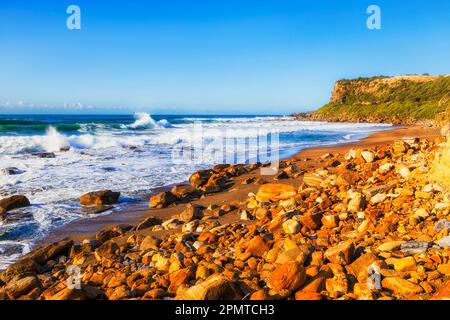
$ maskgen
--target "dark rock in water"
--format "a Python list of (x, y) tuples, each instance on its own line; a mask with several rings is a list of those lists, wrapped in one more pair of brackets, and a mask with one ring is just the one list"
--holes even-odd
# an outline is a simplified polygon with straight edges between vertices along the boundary
[(23, 249), (22, 245), (14, 243), (5, 243), (7, 244), (2, 244), (0, 248), (0, 254), (6, 256), (16, 255), (19, 254), (21, 255), (23, 251)]
[(9, 211), (20, 208), (29, 206), (31, 205), (29, 201), (25, 196), (21, 195), (17, 195), (6, 198), (0, 200), (0, 220), (3, 219), (5, 214)]
[(23, 173), (26, 172), (15, 167), (9, 167), (0, 170), (0, 173), (4, 175), (18, 175)]
[(56, 158), (56, 154), (51, 152), (39, 152), (37, 153), (32, 153), (32, 155), (40, 158)]
[(23, 222), (24, 220), (28, 220), (33, 217), (32, 213), (30, 211), (26, 210), (17, 210), (19, 211), (14, 211), (4, 215), (2, 220), (3, 224), (8, 224), (16, 222)]
[(104, 167), (101, 169), (107, 172), (113, 172), (117, 170), (113, 167)]
[(99, 206), (83, 206), (80, 213), (83, 214), (89, 215), (92, 214), (99, 214), (107, 211), (115, 207), (111, 206), (112, 205), (101, 205)]
[(82, 205), (89, 206), (102, 206), (117, 203), (120, 196), (120, 192), (114, 192), (110, 190), (103, 190), (101, 191), (92, 192), (82, 195), (80, 198), (80, 202)]

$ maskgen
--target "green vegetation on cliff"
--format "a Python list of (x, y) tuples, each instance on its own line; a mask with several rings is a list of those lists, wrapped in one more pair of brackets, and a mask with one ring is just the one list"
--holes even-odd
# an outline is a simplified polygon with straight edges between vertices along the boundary
[(383, 121), (402, 122), (426, 120), (434, 120), (437, 114), (447, 109), (450, 105), (450, 76), (402, 76), (400, 77), (384, 77), (362, 78), (350, 80), (341, 80), (336, 82), (330, 102), (312, 114), (311, 117), (318, 119), (340, 121)]

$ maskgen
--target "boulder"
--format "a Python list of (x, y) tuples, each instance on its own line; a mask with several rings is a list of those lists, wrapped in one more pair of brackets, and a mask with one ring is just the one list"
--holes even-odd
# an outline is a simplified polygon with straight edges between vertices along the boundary
[(40, 158), (46, 158), (44, 159), (56, 158), (56, 154), (52, 152), (35, 152), (37, 153), (33, 153), (30, 155)]
[(147, 218), (142, 222), (136, 226), (136, 231), (141, 230), (149, 228), (162, 223), (162, 219), (154, 216), (151, 216)]
[(349, 186), (350, 185), (354, 185), (358, 182), (359, 178), (359, 176), (357, 172), (352, 170), (347, 169), (344, 167), (337, 167), (337, 168), (333, 170), (333, 172), (337, 177), (337, 181), (339, 185)]
[(321, 222), (324, 228), (331, 229), (337, 227), (339, 224), (339, 220), (338, 216), (334, 215), (325, 215), (321, 217)]
[(435, 293), (432, 297), (431, 299), (434, 300), (450, 300), (450, 280), (446, 280), (448, 281), (445, 281), (442, 287), (438, 290)]
[(301, 246), (287, 250), (283, 252), (278, 255), (275, 261), (276, 264), (284, 264), (288, 262), (294, 261), (299, 263), (302, 265), (305, 263), (310, 253), (310, 251), (307, 245), (301, 245)]
[(100, 232), (96, 234), (96, 239), (102, 243), (113, 238), (120, 236), (124, 234), (133, 228), (133, 226), (125, 224), (121, 224), (115, 226), (109, 227), (100, 231)]
[(6, 213), (12, 210), (29, 206), (31, 205), (30, 202), (25, 196), (21, 195), (16, 195), (6, 198), (0, 200), (0, 221)]
[(387, 199), (387, 195), (385, 194), (380, 193), (375, 195), (370, 199), (370, 203), (373, 204), (377, 204), (382, 202), (386, 200)]
[(222, 191), (226, 186), (228, 179), (225, 175), (221, 174), (214, 174), (212, 175), (211, 175), (207, 182), (203, 185), (199, 187), (200, 190), (206, 193), (213, 193)]
[(186, 223), (192, 221), (196, 219), (200, 219), (203, 217), (202, 210), (203, 208), (200, 206), (189, 203), (190, 204), (187, 204), (184, 210), (180, 213), (179, 218)]
[(180, 184), (182, 185), (177, 185), (172, 188), (171, 191), (175, 196), (181, 199), (189, 198), (190, 197), (194, 197), (199, 195), (199, 191), (192, 186), (193, 185), (185, 184)]
[(34, 275), (40, 271), (40, 267), (34, 260), (29, 258), (24, 257), (7, 268), (7, 269), (0, 273), (0, 280), (7, 283), (17, 276), (21, 276), (22, 277), (30, 275)]
[(168, 206), (175, 202), (177, 199), (175, 195), (171, 192), (169, 191), (165, 191), (151, 197), (150, 198), (149, 204), (150, 208), (163, 208)]
[(315, 230), (319, 229), (322, 225), (322, 215), (321, 213), (313, 212), (308, 212), (301, 216), (300, 221), (304, 226), (311, 230)]
[(381, 283), (383, 288), (390, 290), (395, 294), (402, 296), (409, 296), (421, 293), (424, 289), (422, 287), (414, 283), (399, 277), (387, 277), (383, 279)]
[(375, 157), (374, 153), (370, 151), (362, 151), (361, 153), (361, 157), (368, 163), (370, 163), (374, 161)]
[(18, 175), (24, 173), (24, 171), (19, 169), (15, 167), (8, 167), (6, 168), (0, 169), (0, 174), (3, 175)]
[(68, 256), (69, 251), (73, 244), (73, 240), (69, 239), (70, 238), (66, 238), (51, 244), (42, 247), (37, 249), (26, 255), (22, 258), (28, 258), (33, 260), (39, 264), (43, 264), (49, 260), (53, 260), (58, 257), (62, 255)]
[(195, 276), (194, 270), (190, 268), (184, 268), (173, 272), (169, 274), (170, 285), (168, 288), (168, 292), (170, 292), (175, 293), (180, 286), (187, 284), (189, 280)]
[(270, 201), (276, 201), (285, 200), (293, 197), (297, 194), (297, 190), (292, 185), (277, 183), (279, 184), (272, 183), (262, 184), (256, 195), (256, 199), (261, 202)]
[(198, 189), (202, 186), (206, 184), (213, 173), (211, 170), (200, 170), (191, 175), (189, 179), (190, 184), (195, 188)]
[(257, 236), (255, 237), (249, 241), (248, 245), (247, 250), (252, 256), (257, 257), (261, 257), (270, 249), (266, 242), (265, 242), (261, 236)]
[(321, 185), (325, 180), (323, 177), (318, 174), (314, 173), (305, 173), (305, 174), (303, 177), (303, 181), (307, 186), (312, 187), (320, 187)]
[(241, 300), (243, 297), (242, 293), (238, 286), (235, 282), (230, 280), (223, 275), (217, 274), (209, 277), (204, 281), (198, 284), (187, 289), (180, 287), (177, 291), (175, 299), (180, 300)]
[(154, 236), (150, 235), (144, 238), (139, 247), (140, 251), (146, 251), (150, 249), (153, 250), (158, 250), (159, 246), (160, 245), (162, 241), (158, 238)]
[(335, 263), (341, 265), (346, 265), (350, 263), (352, 259), (354, 252), (355, 247), (352, 241), (344, 241), (335, 246), (330, 248), (326, 250), (324, 255), (330, 262)]
[(355, 193), (350, 194), (350, 200), (348, 204), (347, 210), (350, 212), (356, 213), (364, 209), (366, 205), (366, 202), (361, 193), (357, 192), (353, 192)]
[(17, 277), (9, 282), (6, 287), (6, 291), (10, 299), (16, 299), (28, 293), (39, 286), (39, 280), (34, 276), (28, 276), (23, 278)]
[(347, 271), (349, 273), (359, 280), (360, 274), (362, 279), (366, 279), (365, 278), (369, 273), (369, 268), (376, 260), (377, 259), (375, 255), (371, 253), (366, 253), (364, 254), (363, 254), (350, 264), (346, 265), (345, 268)]
[(385, 260), (385, 262), (389, 265), (393, 265), (395, 270), (398, 271), (404, 272), (405, 271), (412, 271), (416, 270), (416, 264), (415, 259), (411, 256), (407, 256), (409, 257), (399, 258), (390, 258)]
[(114, 192), (110, 190), (101, 190), (103, 191), (90, 192), (85, 194), (80, 197), (80, 204), (86, 206), (99, 206), (110, 205), (118, 202), (118, 200), (120, 196), (120, 192)]
[(50, 298), (49, 300), (86, 300), (86, 296), (83, 291), (84, 290), (78, 289), (73, 289), (65, 288), (57, 293), (51, 297)]
[(295, 234), (299, 232), (301, 228), (300, 224), (295, 220), (294, 219), (291, 219), (287, 220), (282, 224), (283, 230), (285, 233), (290, 234)]
[(297, 290), (306, 280), (306, 272), (304, 267), (298, 262), (294, 261), (290, 261), (283, 264), (276, 268), (270, 275), (267, 284), (272, 291), (274, 295), (278, 295), (282, 297), (286, 297), (290, 295), (293, 291)]
[(112, 266), (117, 260), (119, 252), (120, 254), (120, 249), (118, 245), (114, 241), (110, 240), (108, 240), (95, 250), (95, 257), (98, 262), (103, 264), (107, 266)]

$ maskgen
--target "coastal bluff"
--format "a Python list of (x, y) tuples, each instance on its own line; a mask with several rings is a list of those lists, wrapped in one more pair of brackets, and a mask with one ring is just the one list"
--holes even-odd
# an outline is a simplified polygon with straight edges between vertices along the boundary
[(297, 118), (305, 118), (309, 120), (320, 120), (338, 122), (369, 122), (403, 124), (423, 124), (440, 126), (449, 119), (450, 99), (450, 75), (404, 75), (402, 76), (390, 77), (380, 76), (367, 78), (345, 79), (336, 82), (329, 102), (314, 112), (294, 114)]

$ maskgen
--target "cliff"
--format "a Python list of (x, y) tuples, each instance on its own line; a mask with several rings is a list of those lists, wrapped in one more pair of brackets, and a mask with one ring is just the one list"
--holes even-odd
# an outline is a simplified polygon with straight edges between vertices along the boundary
[(360, 78), (349, 80), (338, 80), (334, 86), (330, 102), (314, 112), (307, 114), (308, 119), (318, 120), (362, 122), (387, 122), (399, 124), (426, 123), (431, 123), (436, 120), (441, 121), (448, 116), (448, 110), (450, 106), (450, 75), (433, 76), (419, 75), (412, 75), (408, 76)]

